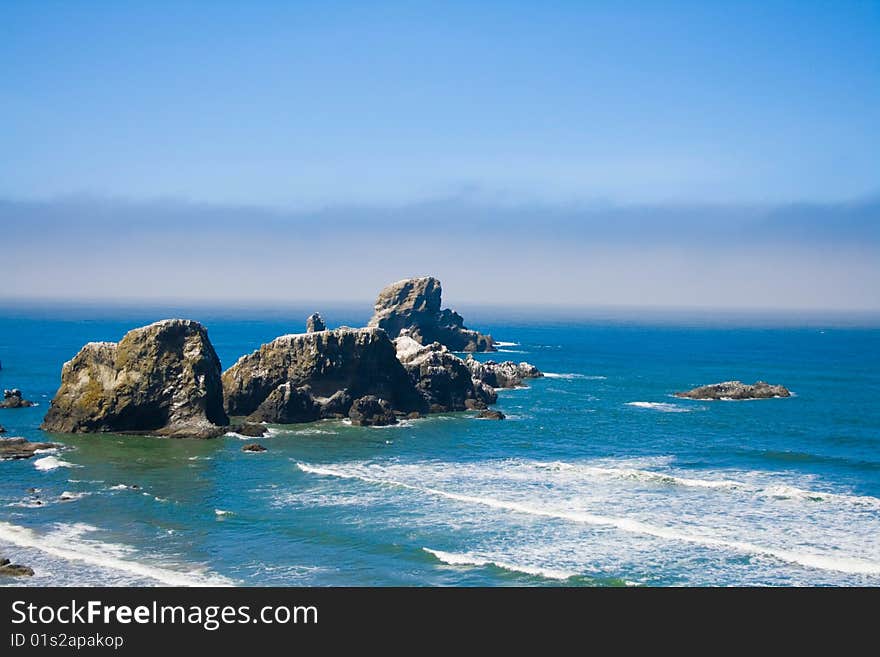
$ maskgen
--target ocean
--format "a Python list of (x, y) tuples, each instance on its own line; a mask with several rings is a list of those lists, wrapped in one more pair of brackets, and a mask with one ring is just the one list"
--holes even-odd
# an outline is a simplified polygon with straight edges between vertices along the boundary
[[(19, 308), (0, 311), (0, 388), (19, 387), (36, 408), (0, 410), (7, 435), (63, 442), (67, 449), (26, 460), (0, 462), (0, 555), (35, 568), (35, 577), (10, 579), (2, 584), (48, 585), (579, 586), (880, 585), (880, 329), (875, 325), (724, 318), (709, 322), (680, 317), (547, 316), (477, 310), (464, 315), (469, 325), (502, 340), (500, 352), (478, 358), (527, 360), (548, 374), (520, 389), (501, 390), (497, 407), (508, 416), (502, 421), (475, 420), (473, 412), (437, 415), (385, 428), (353, 427), (340, 421), (272, 427), (270, 436), (246, 441), (234, 435), (203, 441), (108, 435), (45, 435), (37, 428), (60, 381), (60, 367), (88, 341), (119, 340), (127, 330), (178, 313), (124, 308), (49, 310)], [(204, 322), (224, 367), (280, 334), (300, 331), (311, 309), (272, 312), (189, 310), (186, 316)], [(786, 399), (704, 402), (673, 398), (673, 391), (730, 379), (785, 384), (795, 395)], [(346, 309), (324, 313), (330, 325), (363, 325), (369, 313)], [(269, 448), (266, 453), (244, 453), (241, 446), (255, 440)]]

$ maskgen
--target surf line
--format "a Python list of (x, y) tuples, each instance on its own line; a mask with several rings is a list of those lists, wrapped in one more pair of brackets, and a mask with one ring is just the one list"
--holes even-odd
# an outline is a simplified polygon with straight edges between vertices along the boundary
[(610, 526), (628, 533), (647, 535), (658, 538), (701, 545), (705, 547), (727, 549), (743, 553), (769, 556), (785, 562), (798, 564), (806, 567), (852, 574), (880, 575), (880, 563), (849, 557), (837, 557), (762, 546), (742, 541), (733, 541), (702, 535), (688, 533), (631, 519), (598, 515), (589, 513), (538, 508), (519, 503), (461, 494), (428, 487), (421, 487), (390, 479), (381, 479), (328, 468), (295, 463), (300, 470), (307, 473), (346, 479), (353, 479), (380, 485), (389, 485), (466, 503), (530, 515), (563, 520), (597, 526)]

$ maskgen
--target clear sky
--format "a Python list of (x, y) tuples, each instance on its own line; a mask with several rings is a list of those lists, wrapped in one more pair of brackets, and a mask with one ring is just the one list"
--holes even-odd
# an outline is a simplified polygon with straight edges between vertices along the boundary
[[(862, 287), (880, 281), (878, 200), (880, 192), (880, 2), (329, 2), (56, 2), (1, 0), (0, 13), (0, 222), (17, 225), (10, 296), (144, 296), (360, 298), (367, 287), (415, 273), (437, 273), (471, 301), (652, 304), (880, 308), (879, 295)], [(260, 279), (259, 269), (226, 281), (222, 295), (212, 285), (219, 275), (196, 242), (225, 253), (246, 245), (246, 264), (270, 269), (273, 282)], [(118, 274), (127, 262), (157, 262), (179, 247), (149, 251), (175, 234), (188, 258), (184, 283), (156, 272)], [(485, 237), (469, 249), (496, 252), (490, 257), (468, 257), (452, 244), (420, 252), (411, 245), (454, 232), (454, 238)], [(503, 285), (501, 247), (529, 257), (530, 269), (504, 272), (517, 290)], [(724, 268), (749, 268), (756, 280), (745, 286), (722, 285)], [(763, 262), (768, 276), (790, 267), (785, 290), (763, 288)], [(461, 272), (464, 266), (492, 285), (475, 292)], [(355, 262), (370, 273), (349, 286), (343, 271)], [(616, 263), (625, 275), (588, 286)], [(309, 284), (307, 289), (277, 285), (278, 275)], [(90, 248), (95, 257), (69, 269)], [(312, 279), (323, 264), (324, 288)]]

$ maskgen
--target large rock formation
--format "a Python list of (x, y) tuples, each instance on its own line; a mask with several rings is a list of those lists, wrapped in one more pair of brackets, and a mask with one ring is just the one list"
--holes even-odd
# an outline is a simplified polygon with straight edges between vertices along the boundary
[(436, 341), (454, 351), (495, 351), (492, 337), (464, 327), (462, 317), (453, 310), (441, 309), (442, 288), (439, 280), (432, 277), (424, 277), (401, 280), (388, 286), (381, 291), (375, 304), (375, 313), (367, 325), (384, 329), (392, 339), (402, 335), (408, 335), (421, 344), (426, 345)]
[(745, 384), (739, 381), (727, 381), (698, 387), (688, 391), (675, 393), (675, 397), (702, 400), (718, 400), (725, 399), (738, 400), (761, 399), (784, 397), (791, 397), (790, 391), (782, 385), (772, 385), (762, 381), (758, 381), (754, 384)]
[(409, 336), (401, 336), (395, 340), (398, 359), (402, 362), (410, 376), (412, 383), (424, 399), (430, 412), (444, 412), (483, 408), (497, 400), (497, 394), (493, 390), (474, 381), (470, 371), (463, 360), (452, 354), (443, 346), (436, 342), (426, 345), (421, 345)]
[(31, 407), (35, 405), (33, 402), (23, 399), (21, 391), (17, 389), (4, 390), (3, 399), (0, 403), (0, 408), (18, 408)]
[[(304, 386), (319, 409), (318, 417), (346, 417), (354, 400), (371, 394), (387, 401), (396, 411), (407, 412), (423, 410), (424, 402), (415, 390), (406, 371), (396, 356), (394, 346), (384, 331), (376, 328), (353, 329), (339, 328), (335, 330), (282, 336), (263, 346), (255, 352), (242, 358), (222, 375), (226, 411), (231, 415), (250, 415), (262, 409), (258, 417), (267, 422), (281, 422), (280, 415), (273, 414), (271, 409), (289, 409), (294, 398), (296, 409), (300, 403), (309, 406), (302, 399)], [(289, 383), (289, 389), (278, 390)]]
[(59, 444), (48, 442), (30, 442), (21, 437), (11, 437), (9, 438), (0, 438), (0, 460), (9, 460), (24, 459), (32, 457), (39, 450), (51, 449), (61, 447)]
[(223, 407), (220, 363), (203, 325), (191, 320), (169, 319), (130, 331), (119, 343), (88, 343), (62, 370), (61, 385), (41, 426), (46, 431), (65, 433), (86, 432), (132, 432), (179, 437), (210, 437), (224, 433), (229, 422)]
[(480, 362), (472, 357), (468, 357), (465, 362), (474, 379), (494, 388), (512, 388), (522, 385), (524, 379), (542, 377), (543, 375), (536, 367), (526, 362), (516, 363), (509, 361), (498, 363), (491, 361)]
[(317, 311), (307, 318), (306, 327), (306, 332), (309, 333), (327, 330), (326, 324), (321, 316)]

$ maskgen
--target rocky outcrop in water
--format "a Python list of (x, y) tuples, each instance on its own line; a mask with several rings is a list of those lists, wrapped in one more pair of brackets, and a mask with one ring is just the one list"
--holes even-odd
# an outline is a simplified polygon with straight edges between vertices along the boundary
[(314, 399), (308, 386), (294, 387), (289, 381), (275, 388), (252, 414), (247, 417), (254, 422), (264, 422), (286, 424), (309, 422), (321, 419), (321, 409)]
[(494, 388), (512, 388), (522, 385), (525, 379), (542, 377), (544, 375), (535, 366), (526, 362), (516, 363), (512, 361), (506, 361), (499, 363), (491, 361), (480, 362), (470, 357), (464, 361), (474, 379)]
[(490, 410), (482, 410), (477, 416), (478, 419), (499, 420), (503, 420), (506, 416), (502, 412), (495, 410)]
[[(347, 417), (354, 401), (361, 397), (372, 395), (387, 401), (396, 410), (404, 413), (423, 410), (424, 402), (414, 388), (406, 371), (396, 356), (395, 347), (383, 330), (375, 328), (339, 328), (334, 330), (283, 336), (261, 346), (259, 350), (242, 358), (222, 375), (226, 411), (232, 415), (248, 415), (266, 422), (280, 422), (274, 410), (290, 408), (292, 400), (304, 409), (311, 408), (304, 396), (304, 387), (318, 408), (317, 417)], [(278, 390), (289, 383), (289, 389)], [(254, 415), (262, 407), (262, 413)]]
[(23, 399), (21, 390), (17, 389), (4, 389), (3, 399), (0, 403), (0, 408), (8, 408), (6, 409), (31, 407), (35, 405), (33, 402)]
[(327, 330), (326, 325), (321, 315), (317, 312), (315, 312), (307, 318), (306, 327), (306, 332), (309, 333)]
[(428, 345), (421, 345), (409, 336), (401, 336), (395, 340), (397, 356), (407, 371), (413, 384), (425, 401), (429, 412), (445, 412), (484, 408), (497, 400), (497, 394), (493, 390), (474, 381), (470, 371), (464, 361), (448, 351), (446, 347), (436, 342)]
[(0, 426), (0, 434), (2, 434), (6, 433), (7, 430), (1, 424)]
[(126, 432), (178, 437), (212, 437), (226, 433), (229, 421), (223, 407), (220, 363), (203, 326), (192, 320), (170, 319), (129, 331), (119, 343), (101, 342), (88, 344), (62, 368), (61, 385), (41, 426), (46, 431), (64, 433), (93, 432)]
[(32, 568), (19, 564), (12, 564), (8, 558), (0, 558), (0, 576), (33, 576), (34, 572)]
[(62, 447), (58, 444), (49, 442), (31, 442), (21, 437), (10, 437), (8, 438), (0, 438), (0, 460), (8, 460), (24, 459), (32, 457), (39, 450), (51, 449)]
[(262, 437), (268, 433), (268, 428), (260, 424), (246, 422), (246, 423), (232, 427), (230, 427), (230, 430), (242, 436), (253, 437)]
[(249, 444), (242, 447), (242, 452), (247, 452), (260, 453), (268, 451), (266, 447), (258, 443), (252, 443), (254, 444)]
[(739, 381), (728, 381), (720, 383), (701, 386), (688, 391), (675, 393), (675, 397), (702, 400), (743, 400), (791, 397), (791, 392), (782, 385), (772, 385), (762, 381), (751, 384), (745, 384)]
[(454, 351), (495, 351), (494, 343), (491, 337), (465, 327), (461, 316), (453, 310), (441, 308), (442, 287), (438, 279), (431, 277), (404, 279), (388, 286), (381, 291), (375, 303), (375, 313), (367, 325), (384, 329), (392, 339), (405, 334), (424, 345), (437, 342)]
[(353, 426), (385, 426), (397, 424), (398, 421), (391, 405), (385, 400), (372, 395), (368, 395), (359, 398), (354, 401), (349, 412), (349, 417)]

